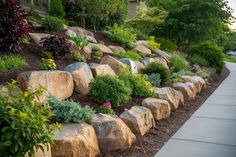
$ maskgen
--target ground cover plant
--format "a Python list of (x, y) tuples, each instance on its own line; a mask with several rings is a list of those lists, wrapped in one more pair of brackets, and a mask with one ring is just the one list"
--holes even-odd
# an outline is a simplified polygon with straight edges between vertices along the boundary
[(177, 72), (183, 70), (187, 70), (189, 65), (186, 59), (183, 57), (176, 54), (174, 55), (172, 55), (170, 59), (171, 65), (171, 69), (173, 72)]
[(3, 72), (15, 70), (21, 68), (27, 67), (28, 65), (27, 61), (22, 57), (19, 55), (13, 54), (9, 54), (11, 55), (5, 55), (1, 57), (0, 58), (0, 72)]
[(59, 31), (63, 29), (63, 20), (56, 17), (50, 16), (49, 16), (45, 18), (42, 23), (43, 28), (47, 29), (45, 30), (54, 31)]
[(126, 51), (128, 52), (120, 53), (117, 55), (121, 58), (127, 58), (131, 59), (135, 61), (142, 61), (143, 60), (143, 56), (135, 51)]

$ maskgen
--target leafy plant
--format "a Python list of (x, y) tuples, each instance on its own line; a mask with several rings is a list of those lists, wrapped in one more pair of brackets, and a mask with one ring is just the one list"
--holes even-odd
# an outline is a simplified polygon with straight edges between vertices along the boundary
[(194, 64), (193, 67), (193, 71), (195, 71), (195, 74), (202, 77), (207, 83), (209, 79), (211, 75), (211, 74), (215, 73), (215, 70), (211, 68), (203, 67), (198, 66), (200, 65)]
[(53, 57), (61, 55), (65, 55), (66, 53), (70, 53), (71, 49), (71, 45), (70, 44), (66, 39), (66, 38), (58, 36), (53, 35), (42, 39), (41, 39), (40, 43), (42, 44), (46, 51), (48, 51), (52, 53)]
[(18, 55), (10, 54), (12, 55), (8, 55), (0, 57), (0, 72), (5, 72), (11, 70), (15, 70), (21, 68), (28, 67), (28, 64), (25, 59)]
[(22, 48), (23, 38), (26, 36), (30, 29), (31, 25), (26, 19), (29, 14), (28, 12), (23, 9), (20, 3), (20, 0), (9, 0), (5, 1), (5, 2), (1, 0), (0, 3), (0, 49), (2, 50), (14, 52), (19, 52)]
[(42, 51), (40, 54), (41, 57), (44, 58), (49, 59), (53, 59), (52, 53), (48, 51)]
[(128, 28), (124, 28), (124, 26), (119, 26), (118, 24), (114, 24), (114, 26), (112, 27), (107, 27), (107, 31), (106, 32), (108, 36), (111, 40), (119, 43), (123, 46), (126, 47), (131, 48), (133, 47), (132, 42), (136, 40), (136, 34), (134, 34), (132, 29)]
[(50, 96), (48, 100), (48, 102), (52, 107), (52, 111), (56, 120), (61, 121), (61, 120), (67, 123), (70, 122), (80, 123), (85, 122), (89, 122), (92, 118), (94, 114), (94, 111), (90, 108), (87, 106), (83, 107), (82, 108), (80, 104), (75, 102), (71, 100), (67, 100), (61, 101), (58, 99), (54, 97)]
[(153, 73), (150, 75), (148, 75), (148, 81), (154, 85), (155, 86), (160, 86), (161, 85), (161, 81), (160, 74), (158, 73)]
[(42, 25), (44, 29), (45, 28), (46, 30), (53, 31), (57, 31), (55, 32), (62, 30), (64, 26), (63, 25), (63, 20), (60, 19), (56, 17), (55, 17), (50, 16), (46, 17), (43, 21)]
[(119, 76), (119, 79), (124, 81), (126, 85), (132, 89), (132, 94), (133, 96), (148, 97), (154, 97), (156, 96), (155, 91), (155, 89), (149, 81), (148, 83), (148, 77), (147, 75), (137, 74), (133, 74), (128, 70), (126, 69), (121, 72)]
[(170, 74), (170, 70), (168, 69), (164, 66), (163, 65), (156, 62), (155, 62), (148, 64), (146, 68), (144, 70), (144, 74), (151, 75), (153, 73), (159, 73), (160, 75), (160, 79), (161, 77), (162, 83), (163, 83), (167, 81)]
[(72, 38), (72, 39), (79, 47), (83, 49), (88, 43), (87, 39), (85, 37), (75, 36), (73, 37)]
[(72, 54), (74, 60), (80, 62), (87, 62), (86, 58), (81, 55), (80, 52), (76, 51), (73, 51)]
[(56, 124), (48, 123), (53, 115), (51, 111), (51, 107), (47, 104), (41, 104), (35, 100), (42, 94), (42, 89), (38, 89), (33, 92), (29, 91), (16, 93), (12, 91), (16, 89), (20, 90), (17, 84), (14, 80), (12, 83), (8, 84), (9, 94), (8, 96), (4, 96), (0, 93), (0, 129), (0, 156), (5, 157), (14, 156), (18, 157), (22, 157), (26, 155), (33, 156), (35, 149), (39, 149), (43, 150), (42, 145), (48, 145), (53, 143), (54, 138), (56, 129), (59, 129), (60, 125), (56, 123)]
[(186, 74), (184, 70), (180, 70), (182, 71), (175, 72), (170, 75), (168, 81), (169, 83), (173, 83), (184, 82), (184, 79), (183, 81), (182, 76)]
[(186, 70), (187, 69), (189, 64), (188, 63), (186, 59), (185, 58), (178, 55), (172, 55), (171, 60), (170, 58), (171, 65), (171, 69), (173, 72), (177, 72), (182, 70)]
[(160, 44), (155, 41), (155, 37), (154, 36), (150, 36), (148, 40), (147, 41), (149, 48), (154, 51), (160, 48)]
[(23, 39), (23, 43), (26, 44), (30, 44), (30, 37), (29, 36), (25, 36)]
[(62, 0), (51, 0), (50, 8), (48, 12), (50, 16), (52, 16), (60, 18), (64, 18), (66, 14), (64, 10), (64, 7), (62, 3)]
[(119, 55), (119, 58), (127, 58), (131, 59), (135, 61), (142, 61), (143, 60), (143, 56), (135, 51), (128, 51), (126, 52), (117, 54)]
[(131, 99), (130, 95), (131, 95), (132, 90), (128, 87), (126, 85), (123, 81), (118, 79), (119, 78), (115, 76), (103, 75), (98, 75), (90, 85), (89, 95), (90, 95), (91, 100), (92, 100), (101, 104), (108, 101), (112, 103), (115, 108), (123, 103), (125, 103)]
[(41, 25), (43, 23), (43, 19), (34, 9), (33, 11), (32, 9), (31, 14), (32, 15), (28, 16), (28, 19), (33, 21)]
[(56, 68), (56, 64), (54, 59), (42, 59), (42, 62), (40, 66), (41, 70), (55, 70)]
[(206, 59), (201, 56), (197, 54), (194, 54), (194, 55), (190, 57), (190, 59), (192, 62), (201, 66), (205, 66), (205, 67), (209, 66), (209, 63)]
[(97, 109), (97, 110), (99, 113), (108, 114), (115, 114), (114, 109), (113, 111), (112, 106), (110, 102), (104, 102), (106, 103), (102, 103), (104, 104)]
[(178, 46), (173, 42), (167, 39), (163, 38), (157, 38), (158, 43), (160, 43), (160, 49), (166, 51), (171, 52), (175, 52), (177, 50)]
[(103, 55), (103, 52), (100, 50), (98, 50), (94, 52), (94, 58), (97, 59), (101, 59)]

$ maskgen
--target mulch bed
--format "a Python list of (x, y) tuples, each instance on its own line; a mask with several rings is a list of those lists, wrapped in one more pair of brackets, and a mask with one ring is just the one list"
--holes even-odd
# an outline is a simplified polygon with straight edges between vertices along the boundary
[[(137, 143), (130, 149), (125, 151), (119, 152), (115, 152), (101, 155), (107, 157), (153, 157), (162, 147), (179, 129), (192, 115), (205, 101), (216, 89), (229, 74), (230, 72), (226, 67), (223, 72), (219, 75), (218, 74), (214, 74), (212, 75), (207, 88), (197, 95), (196, 99), (197, 100), (193, 101), (186, 102), (184, 106), (180, 108), (176, 111), (172, 113), (170, 118), (156, 122), (156, 124), (155, 128), (151, 129), (149, 133), (142, 137), (137, 137)], [(140, 99), (136, 99), (137, 102), (140, 103)]]

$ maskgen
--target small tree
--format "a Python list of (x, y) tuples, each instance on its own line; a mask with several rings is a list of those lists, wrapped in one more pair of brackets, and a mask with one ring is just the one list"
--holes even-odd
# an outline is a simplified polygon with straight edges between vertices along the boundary
[(66, 14), (64, 10), (64, 7), (62, 3), (62, 0), (51, 0), (50, 8), (49, 10), (49, 14), (50, 16), (54, 16), (60, 18), (64, 18)]

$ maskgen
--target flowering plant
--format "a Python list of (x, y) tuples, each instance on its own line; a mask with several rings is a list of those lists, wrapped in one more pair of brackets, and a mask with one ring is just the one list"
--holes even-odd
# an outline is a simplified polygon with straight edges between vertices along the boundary
[(54, 59), (43, 59), (41, 65), (41, 69), (44, 70), (55, 70), (56, 68), (56, 64)]
[(106, 103), (102, 103), (104, 104), (96, 110), (100, 113), (107, 114), (115, 114), (115, 113), (112, 108), (112, 104), (109, 102), (104, 102)]

